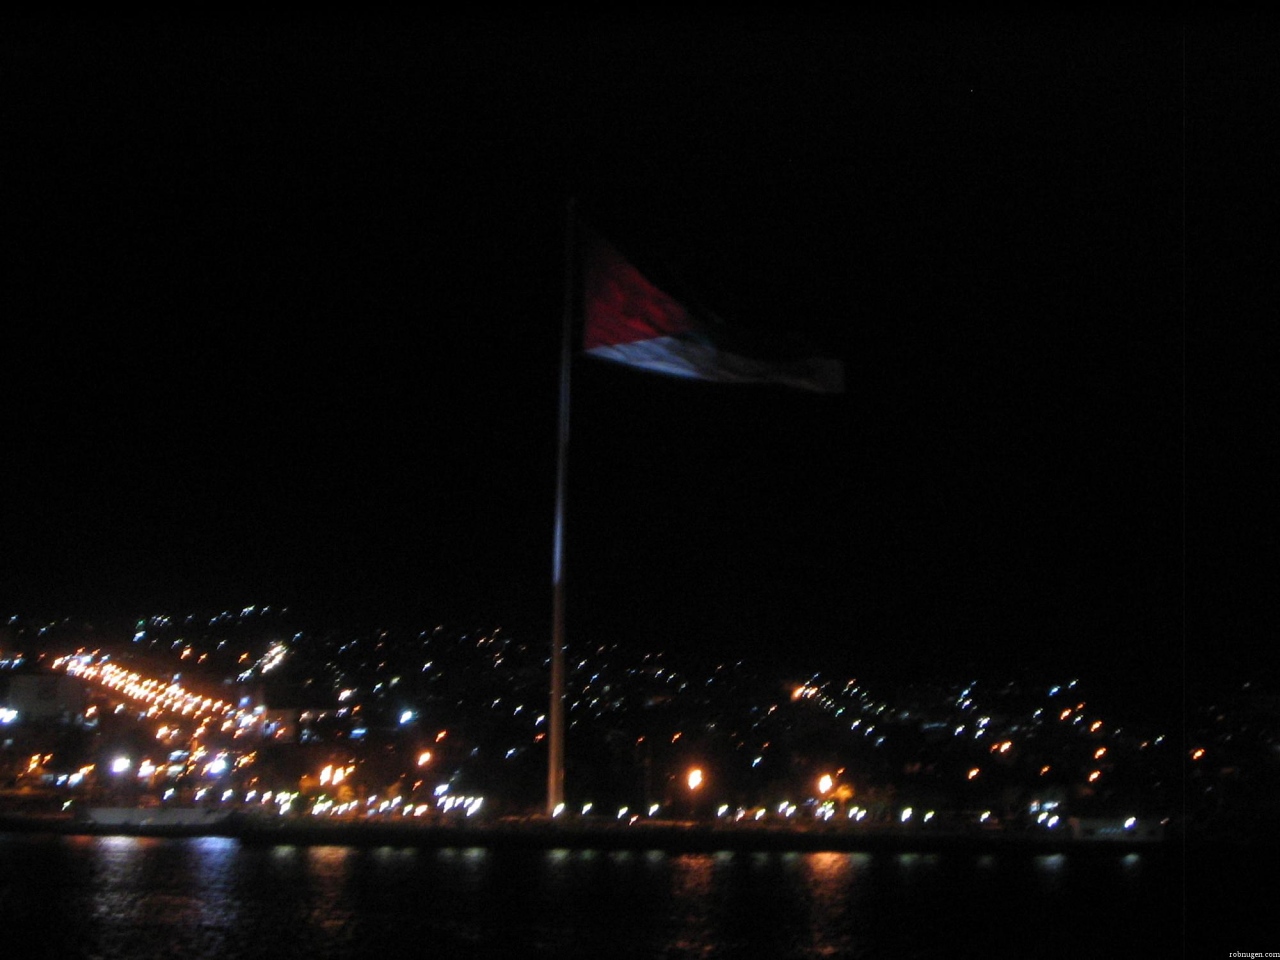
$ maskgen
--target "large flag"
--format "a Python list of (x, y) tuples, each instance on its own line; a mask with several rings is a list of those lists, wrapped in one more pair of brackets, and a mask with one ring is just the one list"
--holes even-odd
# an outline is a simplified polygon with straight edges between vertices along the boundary
[(668, 375), (720, 382), (773, 383), (824, 393), (841, 393), (844, 388), (843, 365), (837, 360), (786, 344), (781, 336), (761, 337), (730, 327), (710, 314), (695, 311), (662, 291), (606, 242), (584, 230), (584, 350), (589, 355)]

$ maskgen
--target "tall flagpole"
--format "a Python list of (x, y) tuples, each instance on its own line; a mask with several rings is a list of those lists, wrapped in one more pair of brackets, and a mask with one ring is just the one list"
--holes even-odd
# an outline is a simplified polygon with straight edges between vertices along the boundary
[(564, 764), (565, 730), (564, 721), (565, 641), (564, 546), (570, 412), (570, 373), (572, 354), (572, 323), (575, 299), (574, 254), (574, 202), (571, 198), (568, 204), (566, 229), (565, 288), (561, 343), (557, 470), (552, 569), (553, 600), (549, 755), (547, 790), (547, 815), (554, 816), (564, 803)]

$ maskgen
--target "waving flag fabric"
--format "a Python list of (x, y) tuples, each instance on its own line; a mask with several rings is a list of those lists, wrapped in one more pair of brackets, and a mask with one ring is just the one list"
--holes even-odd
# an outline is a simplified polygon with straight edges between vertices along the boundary
[(589, 236), (584, 255), (584, 351), (589, 355), (668, 375), (719, 382), (772, 383), (823, 393), (841, 393), (844, 386), (843, 365), (837, 360), (786, 346), (780, 337), (761, 338), (731, 327), (709, 314), (699, 314), (658, 288), (605, 241)]

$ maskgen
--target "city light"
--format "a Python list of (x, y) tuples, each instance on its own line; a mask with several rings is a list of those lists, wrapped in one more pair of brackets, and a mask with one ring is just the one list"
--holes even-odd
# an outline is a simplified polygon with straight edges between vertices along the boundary
[[(804, 684), (787, 686), (779, 704), (776, 685), (733, 719), (738, 754), (700, 755), (696, 765), (675, 766), (668, 790), (679, 787), (683, 798), (667, 811), (639, 797), (661, 785), (639, 775), (601, 812), (620, 827), (644, 818), (699, 817), (733, 830), (766, 820), (797, 830), (825, 828), (856, 830), (855, 822), (901, 829), (930, 823), (935, 832), (976, 817), (972, 804), (993, 803), (1006, 787), (1050, 789), (1047, 775), (1058, 767), (1038, 761), (1044, 732), (1066, 739), (1062, 756), (1093, 757), (1096, 767), (1077, 772), (1070, 761), (1052, 783), (1065, 792), (1061, 818), (1083, 816), (1075, 800), (1093, 795), (1103, 776), (1126, 784), (1140, 744), (1153, 747), (1163, 739), (1145, 731), (1146, 739), (1083, 717), (1084, 702), (1054, 709), (1043, 699), (1028, 703), (1013, 685), (987, 695), (980, 686), (954, 686), (932, 705), (914, 691), (909, 706), (850, 684), (838, 689), (816, 675)], [(527, 708), (525, 692), (481, 699), (487, 713), (515, 718), (509, 739), (488, 746), (477, 735), (476, 718), (465, 700), (442, 699), (449, 716), (433, 707), (428, 722), (425, 704), (403, 690), (390, 694), (402, 665), (394, 662), (379, 675), (389, 654), (361, 655), (369, 674), (344, 664), (325, 691), (341, 705), (289, 713), (267, 708), (252, 690), (232, 687), (214, 675), (219, 661), (241, 671), (261, 655), (229, 650), (220, 658), (203, 637), (160, 646), (176, 662), (185, 650), (188, 673), (145, 676), (128, 661), (81, 653), (52, 661), (57, 669), (91, 683), (106, 697), (72, 711), (81, 724), (93, 711), (141, 726), (132, 736), (101, 748), (109, 757), (139, 742), (159, 742), (157, 759), (107, 759), (103, 773), (135, 772), (138, 802), (190, 807), (200, 796), (241, 798), (261, 815), (292, 805), (303, 813), (334, 817), (472, 817), (481, 809), (477, 798), (451, 793), (457, 785), (487, 774), (483, 764), (506, 761), (505, 771), (538, 763), (529, 740), (546, 737), (547, 716)], [(891, 803), (896, 791), (921, 801), (912, 785), (892, 780), (866, 789), (871, 805), (854, 805), (855, 791), (837, 762), (863, 762), (858, 753), (890, 741), (903, 745), (902, 772), (909, 776), (950, 769), (961, 771), (971, 784), (952, 809), (926, 810)], [(722, 737), (703, 738), (703, 722), (681, 716), (671, 727), (630, 735), (632, 762), (652, 765), (653, 775), (682, 755), (681, 748), (708, 749)], [(648, 691), (632, 695), (622, 677), (610, 675), (604, 663), (579, 662), (584, 690), (569, 702), (575, 721), (647, 703)], [(783, 781), (787, 770), (803, 769), (812, 759), (788, 754), (784, 746), (799, 728), (826, 723), (833, 744), (816, 777)], [(279, 740), (318, 744), (318, 762), (303, 775), (282, 768), (276, 746), (255, 763), (255, 751), (243, 747)], [(83, 781), (92, 790), (95, 781), (62, 773), (42, 757), (27, 773), (31, 781), (67, 788)], [(689, 685), (676, 670), (645, 670), (639, 684), (659, 681), (665, 698)], [(1022, 825), (986, 810), (983, 824), (1010, 833)], [(435, 796), (424, 803), (416, 793), (433, 789), (422, 780), (429, 764), (438, 772)], [(1029, 816), (1042, 826), (1050, 819), (1049, 803), (1036, 799)], [(437, 656), (431, 677), (435, 683), (456, 668)], [(578, 800), (572, 805), (583, 818), (596, 813), (593, 802)], [(937, 761), (913, 745), (922, 741), (941, 749)], [(362, 799), (349, 803), (359, 763)], [(1107, 830), (1135, 830), (1134, 824), (1118, 816)], [(784, 782), (796, 801), (768, 794)], [(292, 803), (279, 788), (302, 788), (302, 797)], [(493, 670), (502, 659), (489, 652), (485, 669)], [(524, 816), (503, 796), (502, 811)], [(1204, 747), (1189, 751), (1193, 762), (1206, 756)], [(972, 763), (985, 753), (992, 769)], [(460, 691), (474, 680), (459, 673)], [(715, 734), (719, 716), (705, 728)], [(256, 677), (265, 665), (261, 659), (253, 669)], [(272, 789), (281, 798), (267, 805)], [(229, 689), (222, 700), (215, 689)], [(563, 804), (552, 815), (564, 817)]]

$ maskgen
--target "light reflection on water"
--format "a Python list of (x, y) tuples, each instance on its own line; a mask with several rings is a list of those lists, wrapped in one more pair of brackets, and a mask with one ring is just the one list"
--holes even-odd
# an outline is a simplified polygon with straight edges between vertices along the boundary
[(352, 934), (353, 910), (345, 895), (355, 851), (348, 847), (330, 846), (315, 846), (307, 849), (304, 854), (306, 865), (302, 875), (308, 883), (306, 922), (313, 935), (322, 942), (348, 942)]
[(668, 953), (686, 957), (711, 956), (714, 945), (707, 936), (707, 931), (717, 927), (719, 905), (715, 897), (714, 874), (719, 866), (711, 854), (685, 854), (672, 857), (670, 861), (670, 886), (671, 894), (668, 911), (669, 941)]
[(41, 950), (24, 956), (112, 960), (247, 958), (349, 960), (396, 955), (454, 957), (791, 958), (1059, 957), (1149, 952), (1177, 926), (1177, 880), (1158, 852), (1107, 857), (833, 853), (707, 853), (547, 851), (317, 847), (248, 847), (228, 839), (41, 838), (0, 835), (0, 911), (40, 933)]
[(866, 868), (867, 855), (829, 852), (808, 854), (802, 859), (801, 866), (808, 895), (806, 899), (809, 911), (809, 948), (814, 957), (834, 957), (851, 955), (856, 942), (849, 916), (856, 904), (860, 886), (856, 881), (858, 870)]

